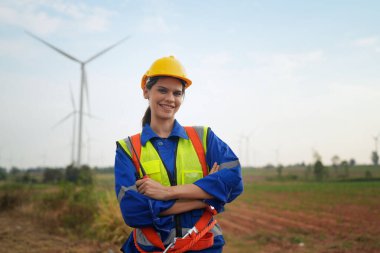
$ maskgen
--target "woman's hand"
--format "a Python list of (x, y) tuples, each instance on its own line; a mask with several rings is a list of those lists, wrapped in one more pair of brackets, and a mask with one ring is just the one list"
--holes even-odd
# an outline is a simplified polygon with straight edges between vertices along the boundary
[(219, 171), (220, 167), (217, 163), (218, 162), (214, 162), (213, 166), (209, 172), (209, 174), (212, 174)]
[(171, 187), (164, 186), (157, 182), (149, 178), (144, 178), (146, 179), (141, 179), (136, 181), (136, 184), (138, 192), (144, 195), (157, 200), (170, 200), (171, 198)]

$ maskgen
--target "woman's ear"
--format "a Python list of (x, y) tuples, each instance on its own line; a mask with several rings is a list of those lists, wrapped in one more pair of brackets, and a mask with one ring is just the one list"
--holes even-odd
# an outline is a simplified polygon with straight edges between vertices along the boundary
[(145, 86), (143, 90), (143, 95), (145, 99), (149, 99), (149, 91)]

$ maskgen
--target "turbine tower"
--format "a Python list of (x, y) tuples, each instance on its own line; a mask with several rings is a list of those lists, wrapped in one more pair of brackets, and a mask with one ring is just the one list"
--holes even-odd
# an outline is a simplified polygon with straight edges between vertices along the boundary
[(88, 59), (84, 61), (79, 60), (76, 58), (58, 48), (42, 39), (31, 33), (27, 31), (24, 31), (29, 35), (35, 39), (41, 42), (52, 49), (68, 58), (73, 61), (79, 63), (81, 67), (81, 79), (80, 88), (79, 111), (78, 144), (77, 157), (75, 167), (81, 167), (81, 157), (82, 141), (83, 119), (83, 107), (84, 93), (86, 93), (87, 101), (88, 103), (89, 101), (88, 89), (87, 82), (87, 77), (85, 68), (86, 64), (92, 61), (98, 57), (102, 55), (123, 42), (129, 38), (128, 36), (106, 48), (97, 53)]
[(76, 126), (76, 116), (78, 113), (78, 111), (75, 104), (74, 97), (71, 87), (71, 84), (70, 87), (70, 95), (72, 107), (72, 111), (58, 122), (51, 128), (53, 129), (57, 127), (63, 123), (71, 117), (73, 117), (73, 123), (72, 138), (71, 147), (72, 145), (71, 156), (71, 163), (74, 167), (75, 163), (75, 144)]

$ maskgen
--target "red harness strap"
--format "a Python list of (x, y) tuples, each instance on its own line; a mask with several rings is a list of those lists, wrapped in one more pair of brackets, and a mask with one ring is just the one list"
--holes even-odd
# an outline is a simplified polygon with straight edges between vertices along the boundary
[(131, 141), (134, 148), (138, 156), (137, 158), (135, 154), (131, 149), (132, 159), (132, 161), (135, 166), (137, 172), (140, 177), (140, 169), (139, 160), (141, 156), (141, 142), (140, 140), (141, 134), (137, 134), (132, 136), (131, 137)]
[[(189, 232), (185, 237), (181, 238), (177, 238), (172, 246), (164, 252), (173, 253), (181, 253), (190, 250), (199, 251), (208, 248), (212, 246), (214, 242), (214, 234), (209, 231), (213, 228), (217, 221), (211, 219), (216, 213), (215, 209), (208, 207), (193, 228)], [(152, 229), (143, 228), (142, 231), (146, 237), (154, 246), (163, 250), (163, 251), (155, 251), (149, 253), (161, 253), (165, 250), (164, 246), (156, 231), (152, 227)], [(135, 246), (139, 252), (143, 253), (147, 253), (138, 244), (136, 238), (136, 228), (133, 232)]]

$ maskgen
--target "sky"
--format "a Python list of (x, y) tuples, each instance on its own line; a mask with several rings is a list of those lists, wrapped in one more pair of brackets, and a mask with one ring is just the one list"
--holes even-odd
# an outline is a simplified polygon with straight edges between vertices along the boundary
[[(86, 65), (89, 99), (85, 104), (85, 111), (93, 116), (84, 116), (82, 162), (94, 166), (113, 166), (116, 141), (141, 130), (141, 118), (149, 103), (141, 96), (140, 79), (153, 61), (164, 56), (173, 55), (182, 62), (193, 85), (187, 89), (184, 103), (175, 118), (183, 125), (207, 125), (239, 156), (243, 165), (258, 166), (283, 164), (312, 163), (314, 152), (318, 152), (325, 164), (330, 164), (333, 156), (338, 155), (341, 160), (355, 159), (357, 163), (371, 163), (370, 156), (375, 147), (374, 137), (380, 135), (380, 14), (380, 1), (327, 0), (315, 1), (235, 0), (180, 0), (176, 1), (154, 0), (94, 1), (0, 0), (0, 166), (27, 168), (42, 166), (65, 166), (71, 162), (74, 116), (56, 126), (58, 122), (79, 107), (80, 65), (58, 53), (25, 33), (30, 32), (80, 60), (86, 60), (105, 48), (125, 37), (130, 36), (126, 41)], [(75, 101), (75, 108), (71, 101), (70, 89)]]

